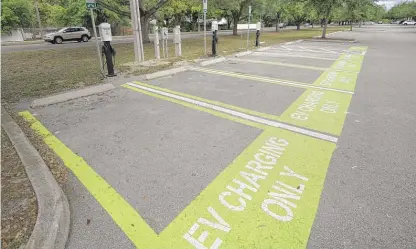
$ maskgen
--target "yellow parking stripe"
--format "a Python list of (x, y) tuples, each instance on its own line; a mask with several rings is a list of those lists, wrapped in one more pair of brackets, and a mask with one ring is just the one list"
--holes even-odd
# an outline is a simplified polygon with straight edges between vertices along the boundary
[[(57, 138), (45, 127), (28, 111), (18, 113), (31, 125), (31, 127), (34, 131), (41, 136), (46, 144), (61, 158), (64, 163), (74, 174), (91, 194), (100, 204), (104, 208), (114, 221), (133, 243), (137, 246), (142, 245), (142, 238), (146, 238), (150, 240), (154, 240), (157, 238), (157, 234), (149, 226), (132, 206), (103, 178), (92, 169), (83, 158), (77, 155), (69, 148)], [(151, 248), (150, 244), (147, 248)]]

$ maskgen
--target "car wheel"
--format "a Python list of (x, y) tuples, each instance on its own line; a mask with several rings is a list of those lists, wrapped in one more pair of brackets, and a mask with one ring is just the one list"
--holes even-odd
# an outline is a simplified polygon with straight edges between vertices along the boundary
[(404, 25), (408, 25), (406, 22)]
[(56, 37), (55, 36), (54, 41), (56, 44), (61, 44), (63, 41), (64, 40), (60, 37)]
[(81, 37), (81, 38), (83, 42), (88, 42), (89, 40), (88, 36), (84, 35)]

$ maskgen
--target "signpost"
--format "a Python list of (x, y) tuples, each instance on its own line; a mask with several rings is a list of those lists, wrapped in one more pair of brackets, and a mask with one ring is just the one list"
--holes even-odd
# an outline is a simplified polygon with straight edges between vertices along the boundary
[(249, 40), (250, 28), (250, 24), (251, 10), (251, 6), (250, 4), (248, 11), (249, 9), (248, 21), (247, 36), (247, 50), (249, 47)]
[(87, 9), (95, 9), (97, 6), (96, 0), (86, 0), (86, 5)]
[(207, 55), (206, 39), (206, 21), (207, 5), (207, 0), (203, 0), (203, 8), (204, 18), (203, 16), (204, 20), (204, 45), (205, 55)]
[(97, 7), (96, 0), (86, 0), (86, 6), (90, 11), (91, 18), (93, 27), (93, 30), (96, 42), (97, 51), (99, 59), (99, 67), (102, 74), (103, 72), (102, 65), (102, 58), (101, 56), (99, 43), (96, 30), (94, 15), (93, 10), (94, 9)]

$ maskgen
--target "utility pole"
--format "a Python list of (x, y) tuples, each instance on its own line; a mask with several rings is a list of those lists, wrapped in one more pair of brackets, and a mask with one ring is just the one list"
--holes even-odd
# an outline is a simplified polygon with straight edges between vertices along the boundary
[(139, 0), (134, 0), (138, 2), (136, 2), (137, 12), (136, 10), (137, 15), (138, 25), (138, 30), (140, 46), (141, 59), (144, 61), (145, 60), (144, 57), (143, 42), (141, 26), (140, 5)]
[(204, 25), (204, 47), (205, 55), (207, 55), (206, 38), (206, 21), (207, 5), (207, 0), (203, 0), (203, 15), (204, 21), (203, 19)]
[(43, 35), (43, 31), (41, 23), (40, 15), (39, 13), (38, 0), (35, 0), (35, 6), (37, 18), (38, 23), (40, 31), (41, 37), (41, 39)]
[(247, 37), (247, 50), (249, 47), (249, 40), (250, 28), (250, 24), (251, 10), (251, 6), (250, 4), (249, 9), (248, 22)]
[(136, 12), (135, 4), (134, 0), (130, 0), (131, 19), (131, 23), (133, 32), (134, 50), (135, 60), (136, 62), (140, 62), (141, 60), (139, 50), (139, 43), (137, 29), (137, 20), (135, 12)]

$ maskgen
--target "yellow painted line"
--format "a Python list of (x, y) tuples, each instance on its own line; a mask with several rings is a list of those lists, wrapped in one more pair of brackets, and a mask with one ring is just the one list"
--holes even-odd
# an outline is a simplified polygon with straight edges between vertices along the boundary
[(183, 101), (161, 95), (133, 87), (123, 83), (122, 87), (150, 96), (165, 100), (174, 103), (187, 107), (200, 111), (201, 111), (223, 118), (233, 121), (237, 122), (253, 127), (261, 129), (264, 129), (268, 126), (254, 122), (244, 119), (236, 117), (232, 115), (227, 114), (207, 108), (206, 108), (193, 104)]
[(270, 127), (281, 128), (290, 131), (309, 136), (327, 141), (333, 142), (337, 142), (338, 138), (317, 132), (305, 129), (291, 125), (280, 122), (273, 121), (259, 117), (243, 113), (215, 105), (190, 98), (166, 92), (135, 83), (130, 82), (125, 84), (121, 86), (158, 98), (165, 100), (171, 101), (178, 104), (184, 105), (184, 106), (203, 111), (210, 110), (214, 110), (215, 112), (211, 114), (217, 115), (221, 117), (230, 119), (231, 116), (226, 116), (218, 115), (217, 111), (221, 114), (232, 115), (232, 117), (236, 117), (253, 122), (260, 124), (266, 125), (266, 127)]
[(80, 157), (73, 152), (52, 134), (32, 115), (28, 111), (19, 113), (31, 124), (31, 128), (43, 137), (45, 142), (64, 162), (126, 234), (138, 249), (194, 248), (306, 248), (311, 229), (317, 210), (331, 156), (336, 144), (275, 128), (266, 129), (234, 160), (158, 235), (153, 231), (133, 208), (100, 176)]
[(266, 130), (251, 144), (211, 183), (188, 205), (160, 235), (164, 242), (158, 248), (243, 248), (251, 249), (260, 248), (288, 249), (293, 248), (299, 249), (306, 248), (324, 184), (326, 174), (332, 154), (335, 148), (335, 144), (279, 129), (270, 128)]
[[(341, 134), (346, 115), (353, 95), (341, 94), (337, 92), (321, 91), (308, 89), (278, 118), (283, 122), (310, 129), (335, 135)], [(354, 90), (363, 59), (363, 56), (347, 55), (343, 54), (332, 66), (339, 68), (353, 68), (358, 71), (355, 73), (349, 73), (325, 72), (315, 81), (314, 85), (328, 84), (326, 86), (340, 89), (353, 91)], [(365, 52), (364, 47), (359, 50)], [(351, 49), (354, 50), (353, 46)]]
[[(147, 238), (148, 241), (155, 240), (157, 235), (129, 203), (103, 178), (92, 169), (83, 158), (77, 155), (49, 131), (28, 111), (18, 113), (30, 124), (30, 126), (33, 130), (42, 137), (45, 143), (61, 158), (63, 162), (74, 174), (97, 201), (104, 208), (114, 221), (133, 243), (138, 247), (143, 245), (143, 238)], [(147, 248), (151, 248), (151, 244), (147, 244)]]
[(80, 157), (73, 152), (52, 134), (32, 115), (28, 111), (20, 113), (31, 125), (32, 129), (42, 136), (45, 142), (62, 160), (125, 233), (137, 248), (143, 249), (190, 248), (306, 248), (313, 222), (318, 208), (328, 166), (336, 144), (285, 130), (257, 124), (171, 98), (148, 92), (124, 84), (123, 87), (155, 97), (245, 124), (265, 130), (243, 151), (158, 235), (153, 230), (131, 206), (100, 176)]
[[(354, 91), (359, 73), (361, 69), (362, 61), (363, 63), (364, 56), (360, 55), (348, 54), (342, 54), (334, 63), (331, 67), (332, 71), (327, 71), (322, 74), (313, 84), (313, 85), (326, 87), (330, 88), (350, 91)], [(360, 51), (365, 53), (367, 47), (352, 47), (348, 50), (353, 51)]]
[(212, 74), (222, 75), (232, 77), (252, 80), (257, 81), (274, 84), (302, 88), (307, 89), (309, 88), (322, 90), (339, 92), (349, 94), (353, 94), (353, 92), (349, 91), (342, 90), (324, 87), (319, 86), (312, 84), (298, 82), (278, 79), (260, 76), (238, 73), (216, 70), (209, 69), (197, 67), (192, 67), (192, 70), (209, 73)]
[(278, 120), (278, 116), (273, 115), (252, 110), (232, 105), (217, 101), (207, 99), (188, 94), (183, 93), (164, 88), (159, 87), (152, 85), (136, 81), (132, 83), (150, 88), (155, 89), (166, 92), (196, 100), (227, 108), (233, 110), (248, 114), (265, 118), (274, 120)]

